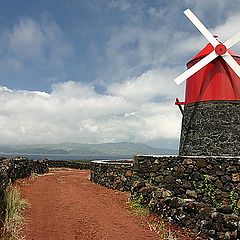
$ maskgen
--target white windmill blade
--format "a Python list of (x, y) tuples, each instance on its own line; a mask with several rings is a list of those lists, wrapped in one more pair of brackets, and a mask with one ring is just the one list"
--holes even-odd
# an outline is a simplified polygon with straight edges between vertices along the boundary
[(238, 76), (239, 78), (240, 76), (240, 67), (239, 65), (234, 59), (227, 51), (224, 55), (222, 55), (223, 58), (232, 69)]
[(176, 84), (180, 84), (195, 73), (201, 69), (213, 60), (218, 56), (215, 52), (216, 51), (213, 51), (201, 60), (195, 64), (183, 73), (180, 75), (174, 80)]
[(194, 14), (190, 9), (187, 9), (183, 12), (188, 18), (196, 27), (202, 34), (212, 45), (214, 47), (216, 47), (219, 43), (216, 39), (211, 33), (204, 25)]
[(239, 32), (226, 41), (225, 42), (224, 44), (226, 47), (228, 49), (235, 45), (239, 40), (240, 42), (240, 32)]

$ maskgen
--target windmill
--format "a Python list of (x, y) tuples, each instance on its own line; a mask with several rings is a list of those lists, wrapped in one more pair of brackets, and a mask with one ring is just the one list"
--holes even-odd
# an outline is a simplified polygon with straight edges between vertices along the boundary
[(180, 84), (186, 80), (185, 102), (176, 101), (177, 105), (184, 105), (179, 153), (179, 155), (217, 155), (240, 156), (240, 65), (240, 57), (234, 52), (229, 49), (240, 40), (240, 32), (233, 36), (223, 43), (218, 40), (216, 36), (212, 35), (208, 29), (203, 24), (193, 13), (189, 8), (183, 12), (188, 18), (209, 42), (194, 58), (187, 63), (187, 70), (175, 79), (176, 84)]

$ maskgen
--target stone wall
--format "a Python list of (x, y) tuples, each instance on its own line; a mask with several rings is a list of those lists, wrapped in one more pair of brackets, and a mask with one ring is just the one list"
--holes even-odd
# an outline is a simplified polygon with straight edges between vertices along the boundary
[(182, 122), (182, 126), (180, 144), (179, 155), (186, 156), (194, 155), (217, 156), (223, 155), (240, 156), (240, 101), (208, 101), (206, 102), (201, 102), (190, 104), (184, 106), (184, 113)]
[(135, 156), (133, 164), (133, 179), (134, 183), (131, 192), (131, 198), (141, 200), (142, 204), (147, 205), (151, 210), (181, 226), (190, 228), (204, 238), (210, 237), (213, 239), (240, 239), (239, 231), (240, 229), (240, 219), (239, 215), (240, 211), (240, 158), (214, 157), (173, 157)]
[(76, 160), (71, 161), (61, 160), (43, 160), (48, 164), (49, 168), (65, 168), (82, 169), (90, 169), (91, 167), (91, 162), (89, 161), (74, 161)]
[(16, 179), (29, 177), (33, 173), (41, 174), (44, 173), (48, 172), (48, 166), (46, 162), (39, 160), (30, 160), (26, 158), (18, 157), (16, 158), (1, 158), (0, 161), (0, 229), (2, 226), (3, 221), (4, 217), (4, 191), (9, 181), (14, 182)]
[(92, 181), (103, 186), (114, 189), (117, 189), (121, 191), (130, 191), (132, 184), (132, 161), (117, 162), (105, 161), (92, 161), (91, 164), (92, 164), (91, 169), (91, 181)]

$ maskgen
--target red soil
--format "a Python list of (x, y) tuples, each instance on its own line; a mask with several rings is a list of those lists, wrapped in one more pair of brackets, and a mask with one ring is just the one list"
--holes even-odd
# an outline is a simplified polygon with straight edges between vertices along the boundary
[(52, 171), (50, 173), (34, 178), (21, 180), (16, 183), (20, 188), (23, 197), (30, 203), (30, 207), (26, 209), (24, 213), (25, 221), (23, 228), (23, 234), (26, 240), (71, 240), (75, 239), (88, 240), (148, 240), (160, 239), (156, 232), (151, 231), (147, 223), (147, 219), (134, 215), (127, 204), (129, 193), (125, 193), (103, 187), (92, 183), (89, 179), (90, 171), (68, 170)]

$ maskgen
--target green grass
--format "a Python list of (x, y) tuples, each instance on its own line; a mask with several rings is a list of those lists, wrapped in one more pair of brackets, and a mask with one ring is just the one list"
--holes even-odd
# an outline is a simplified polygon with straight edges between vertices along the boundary
[(19, 190), (10, 183), (9, 183), (6, 189), (4, 194), (5, 214), (4, 224), (2, 238), (4, 240), (18, 240), (22, 239), (21, 236), (21, 230), (23, 221), (22, 210), (26, 208), (28, 204), (27, 203), (23, 198), (22, 200)]
[(148, 223), (150, 230), (156, 232), (161, 240), (177, 240), (177, 239), (174, 235), (170, 229), (171, 228), (167, 229), (166, 228), (164, 222), (153, 220), (155, 221), (148, 222)]
[[(148, 222), (149, 227), (151, 231), (156, 232), (160, 240), (176, 240), (178, 239), (174, 237), (174, 235), (170, 229), (170, 228), (167, 229), (165, 225), (164, 221), (160, 221), (155, 220)], [(149, 209), (148, 206), (142, 204), (143, 200), (143, 196), (141, 194), (140, 196), (134, 199), (130, 199), (129, 198), (128, 203), (132, 211), (137, 215), (143, 217), (147, 217), (151, 214)]]
[(150, 211), (148, 207), (143, 205), (141, 202), (142, 202), (143, 197), (142, 195), (140, 196), (139, 197), (134, 199), (135, 200), (130, 199), (129, 198), (128, 203), (132, 211), (137, 215), (144, 216), (148, 216), (150, 213)]

